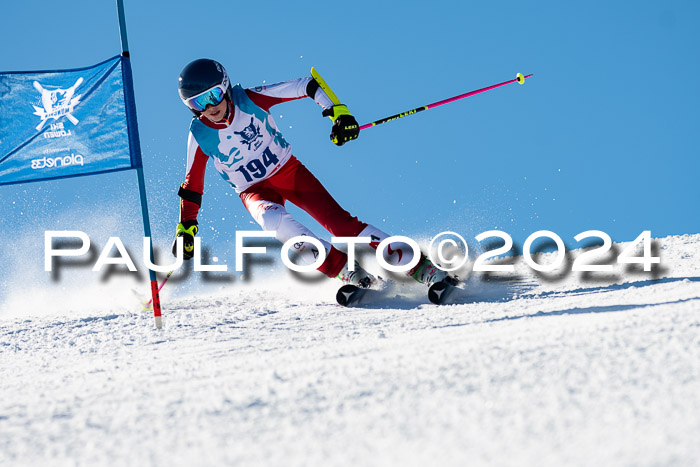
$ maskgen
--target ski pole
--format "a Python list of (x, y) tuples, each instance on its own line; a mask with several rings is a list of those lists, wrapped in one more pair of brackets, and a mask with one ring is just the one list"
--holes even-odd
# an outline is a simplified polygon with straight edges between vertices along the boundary
[(522, 85), (526, 79), (534, 75), (531, 74), (524, 76), (519, 72), (514, 79), (490, 86), (453, 97), (407, 111), (360, 126), (360, 130), (362, 130), (404, 117), (445, 104), (450, 103), (477, 94), (512, 83), (517, 82)]
[[(159, 293), (167, 281), (174, 272), (174, 270), (169, 271), (166, 276), (160, 285), (157, 290), (157, 293)], [(143, 305), (144, 310), (150, 310), (153, 299), (151, 298), (150, 300)]]

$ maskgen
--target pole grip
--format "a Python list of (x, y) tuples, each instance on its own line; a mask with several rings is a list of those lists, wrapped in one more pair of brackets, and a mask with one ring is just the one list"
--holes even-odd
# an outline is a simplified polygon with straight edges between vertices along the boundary
[[(311, 72), (312, 78), (318, 83), (320, 88), (324, 91), (334, 105), (342, 105), (338, 98), (330, 88), (325, 81), (315, 69), (316, 68), (312, 67)], [(333, 118), (329, 116), (329, 118)]]

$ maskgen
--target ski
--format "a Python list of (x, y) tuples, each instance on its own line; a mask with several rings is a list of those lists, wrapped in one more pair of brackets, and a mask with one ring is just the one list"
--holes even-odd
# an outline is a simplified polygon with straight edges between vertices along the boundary
[(438, 305), (446, 304), (457, 288), (459, 281), (453, 277), (448, 276), (443, 280), (435, 283), (430, 286), (428, 293), (428, 297), (431, 303)]
[(357, 306), (362, 304), (374, 297), (378, 297), (382, 292), (378, 290), (369, 288), (363, 288), (350, 284), (346, 284), (340, 288), (336, 294), (336, 300), (339, 305), (349, 307)]
[[(356, 307), (372, 303), (382, 298), (387, 298), (387, 286), (379, 288), (363, 288), (350, 284), (346, 284), (339, 288), (336, 294), (336, 300), (339, 305), (346, 307)], [(443, 280), (432, 284), (428, 290), (428, 298), (431, 303), (438, 305), (443, 305), (448, 303), (450, 299), (459, 288), (460, 281), (454, 277), (448, 276)]]

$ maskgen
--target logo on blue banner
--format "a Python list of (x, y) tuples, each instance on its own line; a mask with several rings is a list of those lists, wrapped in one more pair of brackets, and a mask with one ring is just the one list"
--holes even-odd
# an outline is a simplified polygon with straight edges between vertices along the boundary
[(77, 69), (40, 72), (14, 72), (0, 73), (0, 128), (4, 129), (0, 142), (0, 185), (101, 173), (140, 167), (140, 157), (134, 157), (130, 151), (128, 111), (125, 99), (123, 67), (123, 57), (117, 56), (91, 67)]
[(41, 118), (41, 122), (37, 125), (36, 129), (40, 130), (49, 118), (56, 120), (64, 116), (75, 125), (79, 122), (72, 114), (73, 110), (80, 101), (80, 95), (74, 97), (77, 87), (82, 84), (83, 78), (79, 77), (75, 84), (67, 89), (63, 89), (59, 88), (54, 90), (46, 89), (37, 81), (33, 82), (34, 87), (41, 95), (41, 100), (43, 107), (33, 106), (35, 110), (34, 114)]

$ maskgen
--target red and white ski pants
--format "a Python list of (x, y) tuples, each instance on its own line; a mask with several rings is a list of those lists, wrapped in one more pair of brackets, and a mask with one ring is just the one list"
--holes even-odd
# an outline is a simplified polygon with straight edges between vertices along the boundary
[[(250, 187), (240, 194), (240, 198), (257, 223), (266, 231), (276, 231), (276, 238), (283, 243), (296, 236), (305, 235), (318, 239), (309, 229), (294, 219), (285, 209), (285, 202), (289, 201), (305, 211), (335, 237), (373, 237), (372, 246), (376, 247), (380, 241), (388, 237), (386, 233), (359, 220), (341, 207), (320, 182), (299, 160), (292, 156), (276, 174)], [(318, 270), (331, 278), (338, 275), (347, 262), (347, 255), (334, 247), (327, 241), (319, 239), (326, 248), (327, 257)], [(390, 265), (406, 265), (412, 258), (412, 254), (402, 254), (402, 251), (412, 251), (408, 245), (391, 244), (394, 248), (385, 249), (392, 252), (388, 257), (385, 251), (385, 259)], [(297, 244), (296, 252), (301, 261), (311, 265), (316, 259), (313, 245), (309, 243)]]

